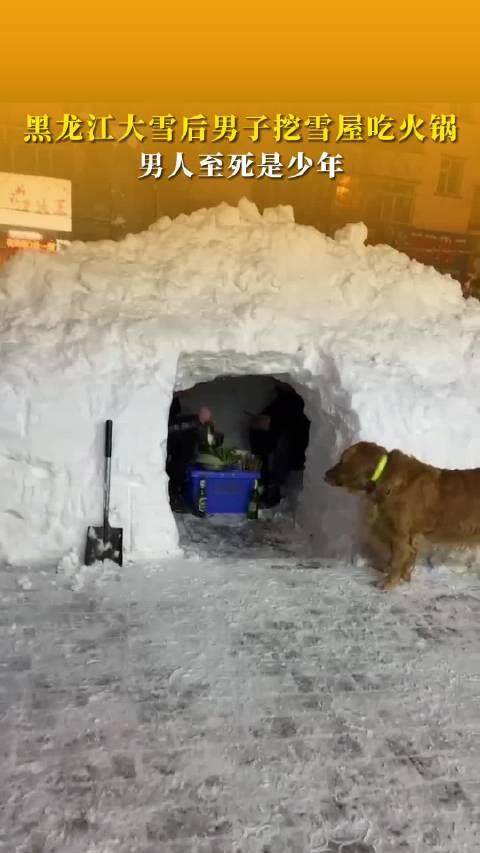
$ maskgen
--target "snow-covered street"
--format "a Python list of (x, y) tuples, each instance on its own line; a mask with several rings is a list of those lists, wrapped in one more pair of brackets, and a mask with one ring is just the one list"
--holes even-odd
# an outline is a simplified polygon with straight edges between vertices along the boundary
[(388, 595), (376, 591), (368, 569), (314, 560), (289, 531), (284, 542), (274, 521), (233, 529), (223, 536), (190, 517), (182, 524), (193, 544), (184, 557), (153, 566), (127, 566), (119, 575), (106, 573), (97, 580), (18, 568), (1, 570), (1, 752), (1, 853), (237, 853), (325, 853), (473, 853), (480, 848), (480, 729), (477, 716), (480, 682), (480, 584), (479, 577), (421, 569), (410, 587)]

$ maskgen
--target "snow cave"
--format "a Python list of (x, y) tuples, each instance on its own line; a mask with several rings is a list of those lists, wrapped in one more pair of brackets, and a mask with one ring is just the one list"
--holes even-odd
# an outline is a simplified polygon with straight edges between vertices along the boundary
[[(266, 510), (276, 508), (294, 519), (302, 486), (308, 446), (310, 421), (305, 413), (305, 400), (290, 383), (288, 375), (243, 375), (221, 374), (212, 380), (200, 382), (186, 389), (175, 389), (169, 420), (173, 425), (188, 422), (186, 439), (177, 431), (173, 440), (167, 443), (167, 472), (170, 476), (170, 504), (175, 515), (195, 513), (195, 504), (192, 500), (192, 483), (188, 476), (191, 465), (185, 465), (183, 496), (178, 491), (179, 469), (184, 470), (185, 457), (181, 451), (186, 448), (186, 458), (196, 457), (198, 462), (202, 456), (190, 450), (195, 443), (195, 434), (191, 430), (191, 417), (206, 405), (212, 416), (211, 429), (219, 441), (220, 450), (232, 461), (227, 466), (227, 471), (232, 464), (245, 469), (240, 460), (247, 460), (247, 470), (259, 472), (239, 476), (231, 473), (211, 474), (197, 466), (197, 482), (206, 477), (206, 489), (213, 488), (209, 509), (222, 515), (234, 512), (240, 522), (248, 512), (248, 496), (256, 482), (258, 490), (258, 508), (262, 509), (261, 518), (265, 518)], [(273, 414), (272, 432), (266, 433), (255, 428), (258, 416), (267, 411)], [(174, 463), (174, 453), (181, 444), (176, 467)]]
[(47, 562), (71, 553), (83, 554), (87, 525), (101, 523), (104, 421), (113, 420), (111, 523), (123, 527), (126, 558), (150, 560), (178, 552), (178, 530), (169, 503), (165, 466), (168, 413), (174, 389), (191, 389), (199, 383), (283, 377), (302, 397), (311, 426), (302, 491), (297, 493), (294, 520), (306, 530), (320, 555), (346, 555), (355, 547), (356, 500), (324, 484), (323, 473), (347, 445), (362, 438), (414, 454), (427, 462), (448, 467), (472, 467), (480, 464), (478, 401), (480, 302), (463, 299), (458, 283), (386, 246), (367, 246), (367, 228), (359, 222), (345, 227), (332, 239), (310, 227), (296, 225), (291, 207), (260, 210), (244, 198), (236, 208), (225, 204), (172, 219), (164, 217), (142, 234), (129, 235), (120, 242), (73, 243), (55, 258), (28, 253), (7, 263), (0, 274), (1, 361), (0, 374), (0, 558), (10, 563)]

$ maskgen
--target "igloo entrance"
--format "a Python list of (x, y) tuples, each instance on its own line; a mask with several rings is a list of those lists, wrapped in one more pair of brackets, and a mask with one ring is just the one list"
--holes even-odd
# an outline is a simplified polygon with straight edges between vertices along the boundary
[[(310, 422), (304, 412), (305, 400), (289, 385), (288, 377), (259, 375), (231, 376), (222, 375), (211, 381), (200, 383), (191, 388), (175, 394), (172, 405), (172, 434), (170, 442), (171, 456), (167, 468), (170, 478), (170, 486), (175, 487), (179, 469), (191, 450), (193, 430), (180, 430), (181, 425), (190, 426), (187, 418), (207, 410), (212, 414), (213, 440), (218, 442), (218, 448), (213, 449), (213, 454), (220, 453), (225, 459), (233, 451), (240, 452), (250, 469), (260, 471), (260, 505), (264, 508), (272, 508), (280, 504), (285, 511), (287, 505), (293, 512), (301, 489), (309, 436)], [(173, 510), (177, 510), (175, 489), (170, 488), (170, 502)]]
[[(302, 399), (308, 426), (304, 470), (289, 471), (282, 493), (281, 512), (297, 529), (301, 527), (318, 555), (344, 554), (351, 546), (356, 505), (346, 495), (341, 496), (324, 484), (323, 474), (344, 446), (358, 436), (358, 421), (350, 406), (350, 398), (342, 389), (333, 364), (326, 362), (323, 376), (314, 375), (290, 355), (268, 352), (249, 355), (236, 352), (196, 352), (180, 354), (173, 393), (179, 392), (183, 413), (195, 413), (204, 405), (211, 410), (215, 426), (224, 436), (224, 446), (251, 449), (249, 430), (252, 414), (259, 414), (275, 395), (275, 386), (280, 383), (289, 387)], [(175, 515), (181, 543), (185, 533), (185, 516)], [(271, 510), (267, 510), (262, 517), (271, 518)]]

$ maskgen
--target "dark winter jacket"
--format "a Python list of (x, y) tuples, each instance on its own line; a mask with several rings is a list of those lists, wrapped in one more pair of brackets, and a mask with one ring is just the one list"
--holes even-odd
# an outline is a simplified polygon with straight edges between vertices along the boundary
[(292, 470), (301, 469), (305, 461), (305, 453), (309, 440), (310, 422), (304, 412), (304, 400), (292, 389), (279, 389), (275, 398), (262, 413), (271, 416), (271, 432), (277, 439), (282, 435), (287, 435), (289, 440), (289, 449), (290, 463)]

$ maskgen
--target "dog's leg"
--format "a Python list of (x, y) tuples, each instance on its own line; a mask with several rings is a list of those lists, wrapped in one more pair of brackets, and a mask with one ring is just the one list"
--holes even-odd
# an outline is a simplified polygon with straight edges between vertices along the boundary
[(385, 530), (378, 525), (366, 529), (365, 542), (370, 553), (374, 569), (385, 572), (392, 558), (392, 550), (390, 537)]
[(374, 569), (378, 571), (385, 572), (391, 560), (391, 533), (384, 521), (379, 514), (378, 507), (374, 504), (370, 504), (366, 509), (361, 520), (361, 524), (360, 537), (362, 541), (364, 555), (371, 562)]
[(415, 553), (414, 551), (412, 560), (410, 565), (405, 569), (403, 574), (402, 576), (402, 580), (407, 583), (409, 583), (415, 566), (416, 552)]
[(391, 589), (397, 586), (403, 581), (409, 582), (415, 565), (416, 556), (417, 552), (409, 536), (401, 536), (397, 533), (395, 537), (392, 541), (392, 557), (390, 571), (386, 578), (380, 584), (382, 588), (386, 590)]

